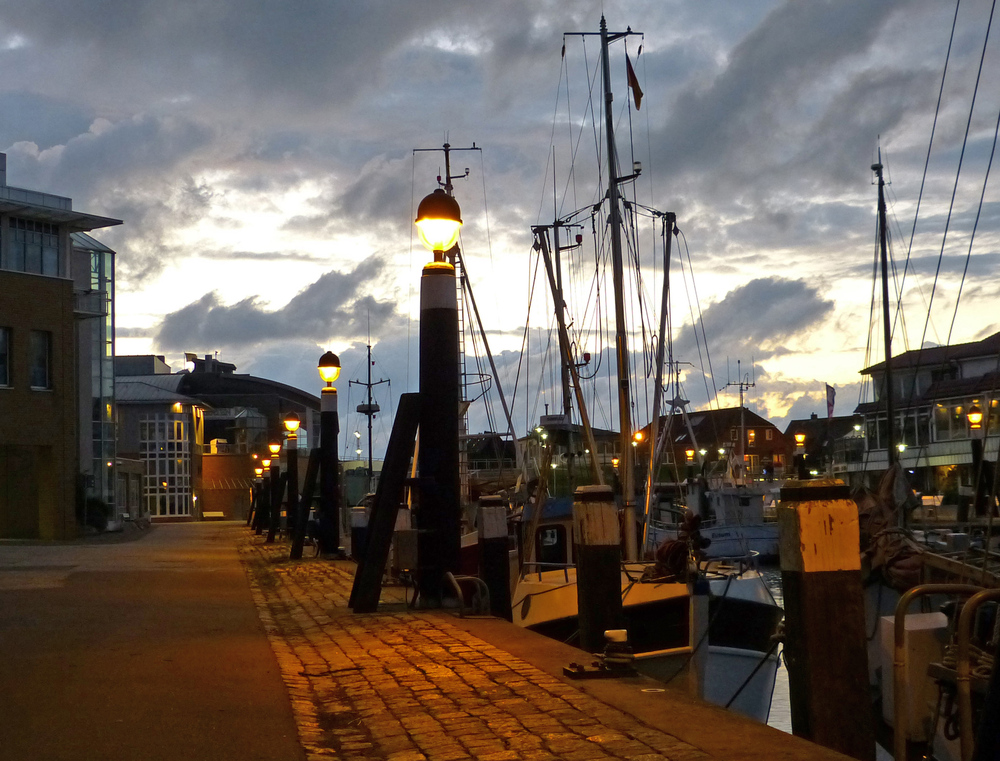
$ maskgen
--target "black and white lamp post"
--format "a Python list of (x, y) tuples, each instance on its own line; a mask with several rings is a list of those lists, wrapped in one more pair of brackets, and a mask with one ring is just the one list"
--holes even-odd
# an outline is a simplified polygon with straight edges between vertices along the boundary
[(338, 395), (333, 383), (338, 379), (341, 369), (339, 356), (327, 350), (319, 360), (318, 369), (321, 378), (326, 384), (321, 393), (320, 452), (319, 550), (321, 555), (328, 556), (339, 554), (340, 532), (339, 468), (337, 448), (339, 432)]
[(445, 254), (455, 246), (462, 223), (460, 207), (453, 197), (439, 188), (422, 200), (418, 207), (416, 223), (421, 241), (435, 256), (423, 269), (420, 288), (419, 375), (420, 410), (418, 468), (421, 486), (415, 513), (418, 531), (418, 586), (421, 603), (428, 607), (440, 604), (445, 572), (458, 570), (461, 523), (459, 467), (459, 357), (456, 276), (454, 265), (446, 261)]
[(280, 441), (273, 441), (268, 444), (270, 458), (266, 467), (270, 475), (268, 533), (266, 543), (273, 543), (277, 532), (280, 528), (280, 510), (281, 500), (279, 454), (282, 446)]
[(298, 496), (298, 455), (297, 432), (300, 426), (300, 420), (297, 414), (293, 412), (286, 415), (283, 422), (286, 432), (287, 505), (286, 512), (287, 527), (292, 537), (292, 543), (290, 555), (290, 559), (300, 559), (302, 555), (302, 549), (307, 516), (300, 513), (307, 513), (308, 508), (300, 507)]

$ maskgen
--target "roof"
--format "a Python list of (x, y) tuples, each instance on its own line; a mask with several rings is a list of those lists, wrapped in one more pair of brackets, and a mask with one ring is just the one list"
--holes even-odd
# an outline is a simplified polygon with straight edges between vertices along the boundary
[[(1000, 331), (979, 341), (945, 346), (926, 347), (905, 352), (892, 358), (892, 369), (898, 369), (917, 367), (928, 367), (944, 365), (955, 361), (1000, 355)], [(884, 361), (861, 370), (862, 374), (870, 375), (877, 372), (883, 372), (885, 365)]]
[(115, 395), (117, 403), (174, 403), (199, 404), (198, 400), (178, 392), (180, 377), (176, 375), (161, 374), (157, 375), (116, 377), (115, 382)]
[[(695, 439), (701, 443), (729, 440), (729, 430), (741, 427), (741, 407), (733, 407), (689, 412), (688, 417)], [(763, 429), (770, 428), (778, 431), (780, 437), (784, 435), (771, 422), (747, 408), (742, 408), (742, 425), (749, 429)], [(672, 429), (672, 445), (682, 447), (690, 446), (691, 443), (687, 427), (677, 412)], [(661, 428), (667, 423), (668, 416), (660, 416), (659, 424)], [(648, 424), (641, 429), (647, 435), (651, 426)]]
[(0, 194), (0, 212), (67, 226), (76, 230), (88, 231), (93, 229), (121, 225), (122, 220), (89, 214), (71, 209), (65, 198), (4, 185)]
[[(991, 372), (977, 377), (939, 380), (931, 384), (924, 393), (916, 397), (898, 398), (894, 399), (894, 404), (897, 409), (903, 409), (923, 404), (929, 404), (938, 400), (942, 400), (986, 394), (995, 395), (1000, 388), (1000, 372)], [(885, 398), (860, 404), (854, 411), (859, 414), (869, 413), (885, 409)]]
[(105, 253), (117, 253), (84, 232), (77, 231), (70, 234), (73, 244), (78, 248), (88, 251), (95, 251)]

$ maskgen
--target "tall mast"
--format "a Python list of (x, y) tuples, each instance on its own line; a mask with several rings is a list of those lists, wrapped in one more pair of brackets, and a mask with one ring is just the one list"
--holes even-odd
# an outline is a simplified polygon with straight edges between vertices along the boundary
[(356, 411), (366, 416), (368, 421), (367, 425), (368, 461), (368, 475), (367, 492), (373, 491), (374, 474), (373, 469), (373, 418), (380, 410), (379, 405), (374, 402), (372, 391), (373, 387), (390, 381), (383, 379), (373, 383), (371, 370), (372, 366), (371, 347), (370, 342), (367, 346), (367, 381), (350, 380), (348, 385), (363, 385), (367, 388), (366, 402), (357, 406)]
[(623, 491), (624, 529), (624, 547), (626, 560), (635, 560), (638, 556), (636, 536), (634, 466), (634, 454), (631, 447), (632, 431), (630, 388), (631, 383), (624, 298), (624, 272), (621, 239), (621, 219), (619, 199), (617, 158), (613, 124), (613, 97), (610, 78), (609, 43), (628, 33), (609, 34), (606, 21), (602, 15), (600, 29), (605, 115), (605, 126), (608, 168), (608, 198), (609, 204), (613, 281), (616, 327), (616, 351), (618, 384), (620, 439), (620, 479)]
[(895, 442), (893, 392), (891, 361), (891, 329), (889, 303), (886, 206), (884, 192), (883, 166), (881, 162), (881, 152), (879, 148), (879, 162), (871, 166), (878, 179), (878, 217), (882, 295), (882, 313), (884, 352), (885, 360), (883, 396), (885, 400), (887, 421), (887, 445), (888, 465), (891, 470), (897, 459)]

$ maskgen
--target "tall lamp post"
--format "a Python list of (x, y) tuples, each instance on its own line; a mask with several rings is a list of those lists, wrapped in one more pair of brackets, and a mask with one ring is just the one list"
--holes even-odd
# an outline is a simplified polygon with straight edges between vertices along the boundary
[(261, 483), (257, 507), (254, 518), (255, 535), (261, 535), (264, 528), (269, 526), (271, 511), (271, 495), (270, 468), (271, 460), (266, 456), (261, 459)]
[(416, 224), (421, 241), (433, 254), (434, 260), (423, 267), (420, 292), (419, 363), (419, 391), (420, 399), (418, 467), (421, 485), (415, 514), (418, 530), (418, 586), (421, 602), (426, 607), (440, 603), (445, 572), (458, 570), (461, 517), (459, 470), (459, 361), (456, 275), (454, 266), (445, 260), (445, 253), (455, 246), (462, 223), (460, 207), (456, 200), (439, 187), (419, 203)]
[(288, 529), (292, 535), (292, 544), (290, 554), (290, 559), (301, 559), (306, 519), (307, 508), (300, 507), (298, 496), (298, 455), (297, 432), (300, 426), (300, 420), (297, 414), (293, 412), (286, 415), (283, 422), (286, 430), (287, 508), (286, 512)]
[(329, 350), (321, 356), (318, 365), (319, 375), (326, 385), (321, 392), (320, 455), (319, 552), (323, 556), (339, 554), (340, 536), (339, 469), (337, 454), (337, 444), (339, 433), (338, 397), (337, 390), (332, 384), (338, 379), (341, 369), (339, 357)]
[(268, 531), (266, 543), (273, 543), (277, 532), (280, 527), (280, 508), (281, 500), (279, 454), (281, 449), (281, 441), (271, 441), (268, 446), (270, 453), (269, 469), (270, 477), (270, 488), (269, 492), (270, 504)]

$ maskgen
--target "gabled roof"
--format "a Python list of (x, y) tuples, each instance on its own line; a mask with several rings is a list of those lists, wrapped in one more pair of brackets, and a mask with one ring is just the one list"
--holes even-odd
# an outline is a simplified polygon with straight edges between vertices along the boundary
[[(947, 364), (954, 361), (985, 357), (994, 357), (1000, 354), (1000, 331), (979, 341), (945, 346), (928, 347), (908, 351), (892, 357), (892, 369), (920, 367), (930, 368)], [(862, 369), (861, 373), (867, 375), (884, 372), (885, 361)]]
[[(729, 440), (730, 429), (741, 427), (741, 407), (735, 407), (688, 412), (688, 419), (697, 442), (716, 442), (724, 439)], [(689, 433), (680, 413), (675, 413), (672, 426), (671, 444), (680, 447), (691, 445)], [(778, 432), (779, 436), (784, 436), (776, 427), (766, 419), (749, 409), (742, 407), (742, 424), (748, 429), (762, 429), (771, 428)], [(659, 424), (661, 428), (667, 424), (668, 416), (660, 416)], [(648, 424), (640, 430), (648, 434), (650, 425)]]

